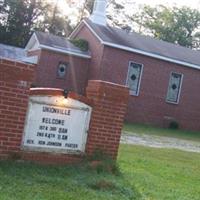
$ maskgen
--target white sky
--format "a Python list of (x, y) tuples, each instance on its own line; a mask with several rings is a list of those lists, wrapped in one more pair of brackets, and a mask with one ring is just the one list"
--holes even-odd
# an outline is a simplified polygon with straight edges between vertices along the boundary
[[(133, 11), (133, 9), (137, 9), (137, 5), (136, 7), (133, 5), (146, 4), (151, 6), (155, 6), (161, 4), (167, 6), (178, 6), (176, 7), (186, 6), (197, 9), (200, 11), (200, 0), (116, 0), (116, 2), (120, 3), (125, 6), (126, 10), (127, 10), (127, 14)], [(70, 17), (74, 23), (75, 25), (76, 23), (76, 16), (77, 16), (79, 11), (76, 9), (77, 7), (81, 8), (85, 0), (70, 0), (72, 4), (70, 7), (66, 4), (66, 0), (46, 0), (44, 1), (48, 1), (54, 3), (57, 1), (58, 1), (59, 5), (60, 8), (63, 14), (70, 16)]]
[[(125, 2), (130, 5), (135, 3), (138, 4), (147, 4), (153, 6), (161, 4), (171, 6), (175, 5), (178, 6), (187, 6), (193, 8), (200, 9), (200, 0), (115, 0), (120, 3), (123, 2)], [(82, 4), (82, 2), (85, 0), (71, 0), (71, 2), (74, 2), (74, 6)], [(58, 0), (59, 3), (63, 6), (65, 4), (65, 0)], [(57, 0), (47, 0), (50, 1), (54, 2)]]
[(187, 6), (193, 8), (200, 9), (200, 0), (116, 0), (119, 2), (127, 2), (129, 4), (133, 4), (134, 2), (138, 4), (147, 4), (153, 6), (161, 4), (171, 6), (175, 5), (178, 6)]

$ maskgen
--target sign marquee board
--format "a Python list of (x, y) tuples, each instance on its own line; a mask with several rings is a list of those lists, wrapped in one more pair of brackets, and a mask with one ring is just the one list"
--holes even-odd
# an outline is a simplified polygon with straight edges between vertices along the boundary
[(29, 101), (29, 105), (24, 132), (23, 144), (22, 145), (23, 149), (48, 152), (73, 153), (80, 153), (85, 151), (85, 146), (87, 138), (87, 134), (89, 125), (91, 111), (91, 107), (83, 103), (76, 100), (70, 99), (64, 99), (64, 97), (52, 97), (32, 96)]

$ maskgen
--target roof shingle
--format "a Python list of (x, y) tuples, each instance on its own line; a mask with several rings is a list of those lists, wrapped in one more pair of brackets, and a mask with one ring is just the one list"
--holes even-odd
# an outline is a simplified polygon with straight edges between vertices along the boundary
[(183, 62), (200, 66), (200, 52), (196, 50), (194, 50), (174, 44), (156, 39), (149, 36), (140, 35), (140, 34), (134, 32), (128, 33), (124, 30), (121, 30), (121, 29), (108, 26), (104, 26), (92, 23), (89, 19), (85, 19), (85, 21), (94, 31), (103, 41), (109, 43), (139, 50), (160, 56), (176, 60)]
[(80, 48), (77, 47), (71, 43), (68, 39), (64, 37), (58, 36), (51, 34), (42, 32), (38, 32), (36, 31), (35, 33), (40, 44), (43, 45), (48, 46), (50, 47), (59, 49), (69, 51), (76, 53), (77, 53), (88, 56), (91, 54), (87, 51), (81, 51)]

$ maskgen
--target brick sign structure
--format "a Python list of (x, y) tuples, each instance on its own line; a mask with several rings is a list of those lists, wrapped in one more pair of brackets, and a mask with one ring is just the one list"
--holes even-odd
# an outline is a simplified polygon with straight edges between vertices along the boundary
[(0, 157), (5, 158), (16, 152), (20, 152), (20, 148), (26, 113), (27, 109), (29, 94), (29, 90), (30, 86), (34, 79), (35, 71), (36, 66), (10, 60), (0, 59)]
[(29, 89), (31, 83), (34, 77), (34, 71), (36, 66), (5, 60), (0, 60), (0, 154), (0, 158), (17, 157), (21, 159), (46, 163), (59, 164), (75, 162), (80, 161), (84, 155), (90, 155), (96, 150), (100, 150), (111, 156), (111, 157), (116, 160), (122, 128), (126, 110), (129, 93), (126, 87), (107, 82), (95, 80), (89, 81), (85, 96), (81, 96), (71, 91), (66, 99), (63, 95), (63, 91), (58, 89), (39, 88)]
[[(85, 153), (85, 145), (87, 140), (87, 136), (88, 132), (91, 113), (92, 108), (88, 105), (84, 103), (74, 99), (70, 98), (64, 98), (62, 90), (50, 89), (39, 89), (31, 89), (31, 94), (30, 94), (28, 110), (25, 126), (22, 146), (24, 150), (30, 150), (43, 152), (66, 153)], [(55, 91), (60, 92), (60, 96), (55, 96), (51, 93)], [(41, 94), (45, 92), (45, 95)]]

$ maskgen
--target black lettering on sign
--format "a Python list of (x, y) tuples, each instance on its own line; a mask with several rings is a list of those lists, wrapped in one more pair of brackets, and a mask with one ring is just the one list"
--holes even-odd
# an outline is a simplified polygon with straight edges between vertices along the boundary
[(44, 105), (42, 111), (45, 112), (53, 113), (65, 115), (70, 115), (70, 110), (57, 108), (45, 106)]
[(50, 138), (55, 138), (55, 134), (49, 133), (45, 133), (45, 137)]
[(68, 138), (68, 136), (66, 135), (62, 135), (62, 140), (67, 140)]
[(50, 131), (56, 131), (58, 129), (55, 127), (50, 127)]
[(64, 126), (64, 122), (66, 121), (59, 119), (58, 119), (44, 118), (46, 117), (42, 118), (42, 123), (49, 124), (61, 125)]
[(39, 126), (39, 130), (48, 130), (48, 127), (46, 126)]
[(48, 142), (47, 145), (50, 146), (62, 146), (62, 143), (56, 142)]
[(66, 135), (58, 135), (58, 140), (67, 140), (68, 138), (68, 136)]
[(64, 128), (59, 128), (58, 132), (61, 133), (67, 133), (68, 131), (68, 129)]
[(28, 144), (34, 144), (34, 140), (29, 139), (25, 142)]
[(75, 148), (73, 149), (78, 148), (78, 144), (73, 144), (67, 143), (66, 142), (65, 147), (71, 148)]
[(38, 144), (41, 145), (45, 145), (45, 141), (38, 141)]
[(42, 132), (37, 132), (37, 136), (40, 137), (44, 137), (44, 133)]

